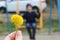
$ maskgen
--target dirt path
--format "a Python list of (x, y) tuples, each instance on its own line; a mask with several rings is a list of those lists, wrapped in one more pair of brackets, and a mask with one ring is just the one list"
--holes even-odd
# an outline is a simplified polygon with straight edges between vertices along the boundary
[[(41, 34), (37, 35), (39, 34), (36, 35), (36, 40), (60, 40), (60, 35), (57, 34), (59, 33), (56, 33), (49, 35), (46, 33)], [(24, 35), (23, 39), (24, 37), (24, 40), (29, 40), (29, 36), (28, 35)], [(5, 36), (0, 36), (0, 40), (4, 40)]]

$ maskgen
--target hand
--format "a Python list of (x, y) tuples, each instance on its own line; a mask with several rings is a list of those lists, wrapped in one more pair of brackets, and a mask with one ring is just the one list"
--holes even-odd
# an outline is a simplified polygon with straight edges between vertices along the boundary
[(41, 14), (38, 13), (34, 13), (38, 16)]
[(23, 13), (19, 14), (22, 16), (25, 14)]
[(4, 40), (23, 40), (22, 36), (22, 32), (20, 31), (16, 31), (18, 32), (14, 32), (8, 35)]

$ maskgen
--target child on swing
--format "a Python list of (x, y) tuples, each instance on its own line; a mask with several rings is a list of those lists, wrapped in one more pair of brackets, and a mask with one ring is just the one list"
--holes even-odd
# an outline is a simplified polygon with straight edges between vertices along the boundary
[[(26, 6), (27, 12), (23, 14), (23, 17), (26, 21), (26, 27), (29, 34), (30, 40), (35, 40), (36, 28), (36, 20), (34, 19), (39, 18), (40, 18), (40, 13), (33, 12), (32, 7), (32, 5), (31, 4), (27, 4)], [(32, 27), (32, 32), (31, 30)]]

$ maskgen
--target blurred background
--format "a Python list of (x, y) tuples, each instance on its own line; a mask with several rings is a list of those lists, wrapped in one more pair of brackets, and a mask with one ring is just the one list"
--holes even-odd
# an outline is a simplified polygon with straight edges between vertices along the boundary
[[(50, 23), (49, 25), (50, 19), (50, 0), (46, 0), (47, 7), (44, 9), (42, 15), (43, 13), (43, 26), (42, 30), (39, 29), (40, 25), (39, 26), (39, 21), (37, 19), (37, 34), (41, 34), (42, 32), (42, 34), (50, 32), (49, 31), (49, 27)], [(52, 33), (58, 33), (59, 32), (58, 29), (58, 17), (57, 4), (56, 0), (53, 0), (53, 6), (52, 11), (53, 9), (52, 14), (52, 29), (51, 27)], [(7, 16), (6, 13), (1, 13), (0, 11), (0, 35), (7, 35), (8, 33), (9, 28), (8, 30), (7, 20)], [(10, 32), (15, 31), (15, 28), (13, 26), (15, 25), (11, 24), (10, 25)], [(24, 29), (22, 29), (23, 34), (26, 35), (27, 33), (25, 28), (25, 24), (23, 25), (22, 25)], [(12, 14), (13, 14), (15, 13), (9, 12), (8, 16), (9, 15), (10, 18)], [(2, 0), (0, 0), (0, 1), (4, 1)]]
[[(50, 18), (49, 20), (50, 14), (50, 0), (46, 0), (47, 7), (46, 8), (45, 10), (44, 8), (43, 15), (43, 25), (42, 32), (48, 32), (49, 28), (49, 26)], [(53, 5), (52, 18), (52, 32), (58, 32), (58, 14), (57, 8), (56, 4), (57, 6), (56, 0), (53, 0)], [(6, 13), (0, 13), (0, 36), (2, 34), (6, 34), (8, 31), (7, 18), (7, 17)], [(11, 24), (10, 23), (11, 29), (10, 27), (11, 31), (14, 31), (15, 30), (14, 27), (11, 27), (15, 25)], [(9, 13), (8, 15), (9, 17), (14, 13)], [(39, 21), (37, 19), (37, 25), (39, 26)], [(0, 0), (0, 1), (4, 1), (2, 0)], [(23, 26), (24, 26), (24, 25), (23, 24)], [(39, 28), (40, 27), (38, 27), (38, 28)]]

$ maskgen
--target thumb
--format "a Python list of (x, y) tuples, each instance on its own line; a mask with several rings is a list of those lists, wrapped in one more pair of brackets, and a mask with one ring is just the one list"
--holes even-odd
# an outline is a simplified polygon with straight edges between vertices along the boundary
[(22, 33), (21, 31), (17, 31), (16, 35), (16, 39), (14, 40), (23, 40)]
[(15, 38), (16, 32), (11, 32), (13, 33), (8, 34), (8, 36), (6, 36), (4, 40), (15, 40)]

